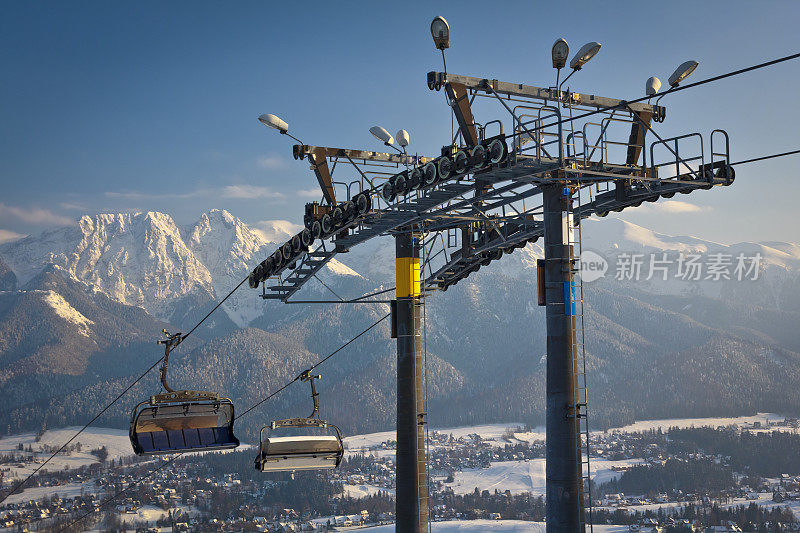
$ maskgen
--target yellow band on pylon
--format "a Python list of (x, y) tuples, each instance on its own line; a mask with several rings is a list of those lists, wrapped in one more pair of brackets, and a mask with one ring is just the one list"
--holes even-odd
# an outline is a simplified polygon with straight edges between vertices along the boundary
[(419, 258), (403, 257), (405, 258), (396, 258), (396, 296), (400, 298), (417, 296), (421, 293), (420, 272), (420, 263)]

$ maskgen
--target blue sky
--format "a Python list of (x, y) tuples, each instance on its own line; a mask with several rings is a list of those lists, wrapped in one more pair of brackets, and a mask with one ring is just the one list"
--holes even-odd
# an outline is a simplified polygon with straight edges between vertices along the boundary
[[(450, 134), (450, 119), (441, 94), (427, 90), (424, 74), (442, 66), (427, 29), (433, 16), (441, 13), (450, 23), (452, 36), (447, 65), (450, 72), (544, 86), (554, 82), (548, 51), (556, 38), (565, 36), (574, 51), (588, 40), (603, 42), (601, 53), (569, 82), (574, 90), (622, 98), (642, 96), (646, 78), (657, 74), (664, 82), (677, 64), (691, 58), (701, 61), (692, 81), (799, 51), (796, 23), (800, 18), (800, 3), (794, 2), (452, 2), (353, 3), (349, 2), (6, 2), (0, 22), (0, 110), (0, 240), (61, 225), (84, 213), (148, 210), (168, 211), (180, 223), (189, 223), (209, 208), (225, 208), (251, 224), (280, 218), (300, 223), (303, 205), (317, 184), (305, 163), (291, 160), (291, 140), (261, 126), (255, 117), (270, 111), (289, 121), (292, 132), (310, 144), (380, 149), (367, 130), (374, 124), (411, 131), (411, 149), (434, 154)], [(668, 119), (658, 127), (662, 135), (725, 128), (731, 135), (733, 161), (797, 148), (799, 60), (667, 97)], [(800, 240), (800, 225), (796, 222), (800, 156), (739, 167), (735, 186), (679, 198), (693, 205), (680, 211), (650, 205), (624, 214), (624, 218), (667, 233), (690, 234), (726, 242), (749, 240)]]

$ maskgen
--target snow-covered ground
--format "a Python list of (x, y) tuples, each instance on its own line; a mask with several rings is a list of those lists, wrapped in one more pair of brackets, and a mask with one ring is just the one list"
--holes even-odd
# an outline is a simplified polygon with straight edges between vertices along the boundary
[[(799, 520), (800, 518), (800, 502), (796, 501), (792, 501), (777, 503), (772, 500), (773, 495), (772, 492), (765, 492), (757, 494), (759, 499), (733, 498), (727, 503), (717, 503), (722, 508), (728, 508), (740, 506), (749, 506), (752, 502), (766, 509), (771, 509), (777, 507), (784, 507), (790, 509)], [(658, 511), (660, 509), (667, 511), (671, 509), (683, 507), (689, 504), (702, 505), (700, 501), (683, 501), (679, 502), (657, 503), (639, 505), (626, 505), (625, 508), (630, 512)], [(614, 511), (618, 507), (608, 506), (603, 506), (594, 508)]]
[[(480, 490), (488, 490), (492, 492), (496, 489), (502, 492), (508, 490), (513, 494), (528, 492), (536, 496), (544, 496), (546, 492), (546, 459), (530, 459), (532, 460), (492, 462), (488, 468), (482, 468), (468, 469), (455, 473), (453, 482), (445, 484), (453, 489), (456, 494), (464, 494), (472, 492), (476, 487)], [(600, 459), (596, 459), (591, 462), (593, 480), (599, 484), (619, 477), (622, 473), (613, 469), (628, 467), (643, 462), (638, 460), (609, 461)]]
[[(73, 468), (97, 462), (97, 458), (89, 452), (104, 446), (108, 449), (108, 460), (133, 455), (126, 430), (94, 427), (89, 427), (72, 442), (81, 444), (81, 452), (74, 451), (69, 455), (60, 455), (52, 460), (44, 469), (53, 471)], [(784, 420), (783, 416), (767, 413), (760, 413), (753, 416), (710, 418), (671, 419), (641, 421), (609, 431), (635, 432), (658, 428), (704, 426), (716, 427), (734, 425), (747, 428), (752, 431), (793, 430), (789, 427), (769, 425)], [(513, 433), (513, 441), (532, 442), (545, 440), (544, 428), (536, 428), (528, 432), (516, 432), (524, 425), (517, 422), (462, 427), (433, 429), (438, 432), (458, 438), (476, 434), (494, 446), (503, 446), (509, 442), (505, 437), (510, 429)], [(35, 442), (35, 433), (28, 433), (0, 438), (0, 454), (19, 453), (19, 443), (26, 449), (29, 445), (38, 453), (45, 445), (58, 448), (75, 434), (79, 427), (66, 427), (46, 431), (39, 442)], [(394, 430), (375, 433), (349, 436), (344, 439), (346, 450), (350, 453), (371, 451), (380, 455), (394, 455), (393, 450), (383, 450), (379, 448), (382, 442), (397, 439)], [(22, 468), (12, 467), (7, 478), (20, 477), (29, 474), (39, 463), (32, 463)], [(45, 460), (50, 454), (35, 453), (37, 460)], [(761, 423), (761, 429), (752, 429), (755, 422)], [(248, 445), (243, 444), (240, 450)]]
[(346, 484), (342, 486), (344, 490), (343, 495), (346, 497), (356, 498), (357, 499), (378, 494), (380, 492), (388, 493), (393, 497), (395, 493), (394, 489), (385, 488), (373, 485), (364, 485), (366, 484), (356, 485)]
[(640, 432), (660, 428), (665, 431), (671, 427), (687, 428), (692, 427), (708, 427), (733, 426), (751, 428), (757, 421), (762, 427), (759, 431), (768, 430), (789, 431), (793, 429), (783, 426), (766, 427), (773, 423), (783, 421), (785, 417), (780, 415), (769, 413), (759, 413), (753, 416), (727, 417), (693, 418), (670, 419), (638, 421), (632, 424), (623, 427), (610, 429), (609, 431), (634, 432)]
[[(158, 520), (168, 516), (169, 512), (160, 507), (149, 505), (141, 506), (135, 513), (118, 513), (121, 520), (130, 523), (138, 521), (143, 522), (147, 522), (154, 525)], [(184, 512), (191, 516), (195, 516), (199, 514), (199, 510), (195, 507), (182, 506), (178, 506), (169, 510), (174, 513), (179, 510)]]
[[(431, 428), (431, 430), (447, 435), (451, 435), (456, 439), (476, 434), (485, 440), (489, 440), (492, 445), (503, 445), (509, 443), (502, 439), (509, 429), (513, 431), (522, 428), (524, 424), (516, 422), (508, 422), (510, 423), (491, 424), (451, 428)], [(344, 439), (344, 443), (347, 450), (352, 453), (357, 452), (365, 452), (378, 447), (384, 442), (391, 440), (396, 440), (396, 431), (385, 431), (381, 432), (349, 436)], [(515, 439), (528, 442), (532, 442), (536, 440), (545, 440), (544, 428), (536, 428), (531, 432), (525, 432), (515, 433)]]
[[(431, 530), (437, 533), (484, 532), (499, 533), (545, 533), (545, 522), (532, 522), (513, 520), (473, 520), (471, 521), (459, 521), (433, 522)], [(592, 527), (596, 533), (623, 533), (628, 531), (627, 526), (607, 525), (596, 525)], [(372, 533), (393, 533), (396, 525), (391, 524), (360, 529)]]
[[(513, 461), (495, 462), (487, 469), (470, 469), (456, 473), (454, 482), (450, 484), (457, 493), (471, 492), (476, 487), (482, 490), (509, 490), (513, 493), (530, 492), (537, 495), (544, 494), (544, 458), (527, 461)], [(73, 451), (68, 455), (58, 455), (43, 469), (52, 471), (74, 468), (98, 462), (91, 450), (106, 446), (109, 460), (133, 455), (126, 430), (89, 427), (72, 444), (81, 443), (81, 452)], [(772, 425), (783, 420), (783, 416), (767, 413), (760, 413), (753, 416), (650, 420), (637, 422), (611, 431), (633, 432), (659, 428), (703, 426), (713, 427), (734, 425), (753, 431), (769, 431), (773, 430), (792, 431), (789, 427)], [(5, 479), (20, 479), (34, 470), (50, 454), (39, 451), (45, 446), (57, 448), (74, 435), (79, 427), (67, 427), (46, 431), (37, 443), (33, 432), (0, 438), (0, 454), (21, 453), (18, 448), (21, 443), (23, 448), (32, 447), (37, 462), (11, 463)], [(535, 428), (530, 432), (516, 431), (524, 425), (516, 422), (436, 429), (440, 433), (458, 438), (476, 434), (493, 446), (501, 446), (514, 441), (528, 442), (543, 441), (545, 437), (544, 428)], [(344, 439), (348, 454), (363, 452), (381, 456), (394, 456), (394, 450), (382, 448), (381, 443), (397, 438), (394, 430), (375, 433), (350, 436)], [(28, 501), (57, 493), (61, 496), (72, 496), (80, 493), (80, 483), (54, 487), (38, 487), (13, 496), (9, 501)], [(638, 460), (610, 461), (594, 458), (592, 462), (592, 477), (599, 484), (621, 475), (612, 468), (634, 465)], [(363, 497), (385, 489), (368, 485), (346, 485), (347, 494), (353, 497)], [(84, 490), (94, 489), (87, 484), (83, 484)], [(244, 443), (239, 449), (250, 447)], [(767, 501), (758, 503), (764, 505), (772, 503)], [(761, 428), (753, 428), (757, 422)], [(796, 512), (800, 514), (800, 504)]]
[[(108, 461), (133, 454), (127, 431), (117, 429), (89, 427), (72, 442), (70, 446), (80, 443), (81, 451), (73, 451), (68, 455), (59, 455), (52, 459), (42, 470), (53, 471), (76, 468), (98, 462), (98, 458), (90, 452), (105, 446), (108, 452)], [(19, 454), (28, 455), (23, 451), (18, 450), (20, 443), (26, 450), (30, 445), (34, 452), (36, 462), (21, 463), (23, 467), (11, 466), (7, 479), (21, 478), (28, 475), (53, 453), (40, 452), (45, 445), (56, 449), (60, 447), (74, 435), (80, 428), (75, 426), (45, 431), (38, 443), (34, 433), (29, 433), (4, 437), (0, 441), (0, 454)]]
[(759, 494), (759, 498), (757, 501), (749, 500), (742, 498), (734, 498), (727, 504), (722, 504), (721, 507), (725, 508), (743, 505), (747, 506), (751, 503), (755, 503), (762, 507), (769, 509), (776, 507), (785, 507), (791, 509), (796, 518), (800, 519), (800, 501), (791, 501), (779, 503), (772, 501), (773, 494), (770, 492), (763, 492)]
[(93, 481), (81, 483), (72, 483), (56, 486), (46, 486), (29, 488), (20, 493), (11, 495), (2, 503), (6, 504), (21, 503), (31, 501), (37, 501), (50, 496), (57, 495), (62, 498), (73, 498), (81, 495), (82, 490), (86, 494), (100, 492)]
[[(632, 424), (607, 430), (609, 431), (638, 432), (661, 428), (665, 431), (671, 427), (685, 428), (690, 427), (704, 427), (735, 426), (754, 431), (793, 431), (790, 427), (770, 425), (784, 420), (783, 416), (770, 413), (759, 413), (752, 416), (666, 419), (638, 421)], [(493, 445), (502, 446), (510, 442), (504, 439), (509, 431), (513, 432), (513, 440), (527, 442), (544, 441), (546, 436), (544, 427), (537, 427), (529, 431), (516, 431), (525, 425), (516, 421), (506, 423), (490, 424), (451, 428), (431, 428), (431, 430), (458, 438), (476, 434)], [(348, 436), (344, 440), (345, 446), (349, 453), (374, 451), (380, 451), (379, 446), (386, 441), (396, 440), (396, 431), (384, 431), (373, 433)], [(754, 423), (760, 423), (761, 429), (753, 429)], [(603, 433), (601, 430), (592, 433)]]

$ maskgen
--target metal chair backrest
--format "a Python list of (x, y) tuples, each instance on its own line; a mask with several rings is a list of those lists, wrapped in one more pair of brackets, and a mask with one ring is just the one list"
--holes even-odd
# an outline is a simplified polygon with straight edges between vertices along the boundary
[(235, 448), (240, 444), (233, 432), (234, 410), (232, 402), (227, 397), (214, 400), (187, 402), (153, 404), (153, 402), (143, 402), (134, 410), (129, 435), (134, 451), (138, 455), (154, 455), (185, 452), (209, 451)]

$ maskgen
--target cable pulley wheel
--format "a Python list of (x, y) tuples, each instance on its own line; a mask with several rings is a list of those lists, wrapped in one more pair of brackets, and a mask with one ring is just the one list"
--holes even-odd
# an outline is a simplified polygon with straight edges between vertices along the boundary
[(456, 173), (461, 174), (467, 171), (469, 164), (469, 158), (465, 151), (460, 151), (455, 154), (453, 165)]
[(425, 186), (431, 186), (436, 182), (437, 178), (437, 169), (433, 162), (429, 162), (422, 168), (423, 176), (423, 182)]
[(488, 149), (490, 161), (493, 164), (498, 164), (504, 159), (505, 153), (505, 145), (498, 139), (494, 139), (489, 145)]
[(395, 197), (395, 193), (393, 184), (391, 181), (387, 181), (381, 188), (381, 195), (384, 200), (388, 203), (392, 202)]
[(322, 235), (324, 236), (329, 235), (333, 228), (333, 225), (330, 214), (325, 213), (322, 218), (321, 223)]
[(293, 255), (291, 242), (286, 242), (281, 248), (281, 252), (284, 262), (285, 263), (289, 263)]
[(251, 289), (257, 288), (260, 282), (260, 275), (259, 270), (260, 266), (257, 266), (249, 275), (248, 280), (248, 284)]
[(342, 210), (343, 208), (343, 223), (346, 224), (350, 223), (357, 215), (357, 209), (353, 201), (346, 201), (343, 205)]
[(717, 171), (716, 176), (719, 179), (723, 179), (727, 185), (732, 184), (735, 180), (735, 169), (729, 165), (725, 165), (724, 167), (720, 167)]
[(355, 201), (356, 206), (358, 211), (358, 214), (363, 215), (369, 211), (371, 207), (371, 199), (368, 193), (361, 193), (356, 196)]
[(313, 243), (314, 239), (312, 232), (308, 229), (304, 229), (300, 234), (301, 243), (303, 247), (307, 249)]
[(263, 281), (272, 274), (273, 266), (273, 260), (270, 256), (260, 263), (260, 265), (263, 269), (260, 277), (260, 281)]
[(482, 145), (476, 145), (472, 150), (471, 155), (471, 159), (470, 163), (474, 171), (482, 168), (486, 166), (488, 159), (488, 154), (486, 148)]
[(396, 192), (397, 195), (405, 195), (407, 192), (407, 180), (403, 174), (399, 174), (394, 178), (393, 183), (393, 188)]
[(422, 170), (419, 168), (415, 168), (410, 172), (408, 177), (407, 184), (408, 190), (416, 190), (420, 188), (424, 183), (424, 178)]
[(450, 175), (452, 168), (452, 164), (449, 158), (444, 156), (439, 159), (437, 166), (439, 180), (443, 181), (447, 179)]
[(341, 206), (338, 206), (333, 209), (331, 216), (331, 219), (333, 227), (337, 228), (341, 226), (344, 220), (344, 214), (343, 210)]
[(311, 234), (314, 240), (321, 238), (323, 234), (322, 225), (320, 220), (315, 220), (311, 226)]

